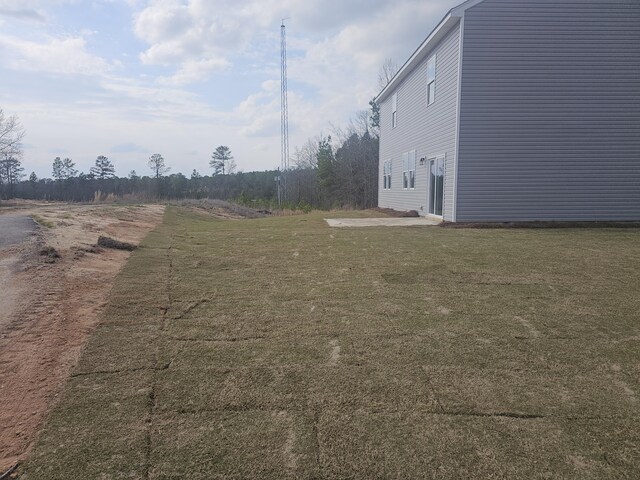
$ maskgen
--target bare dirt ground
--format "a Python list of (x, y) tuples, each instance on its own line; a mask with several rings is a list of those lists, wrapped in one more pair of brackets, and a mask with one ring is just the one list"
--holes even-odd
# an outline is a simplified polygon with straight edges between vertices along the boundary
[[(99, 235), (106, 235), (119, 240), (136, 244), (162, 220), (164, 206), (39, 204), (25, 203), (9, 208), (0, 208), (0, 217), (33, 217), (41, 224), (36, 233), (20, 244), (0, 247), (0, 390), (2, 394), (0, 413), (0, 473), (25, 458), (36, 439), (46, 413), (53, 404), (77, 359), (104, 306), (115, 277), (129, 256), (129, 252), (92, 248)], [(60, 256), (40, 254), (45, 247), (53, 247)]]

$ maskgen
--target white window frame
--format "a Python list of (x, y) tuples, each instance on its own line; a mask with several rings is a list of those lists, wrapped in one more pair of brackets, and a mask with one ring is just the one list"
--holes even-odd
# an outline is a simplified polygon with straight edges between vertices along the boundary
[(393, 94), (392, 99), (392, 128), (396, 129), (397, 125), (397, 112), (398, 96), (397, 92)]
[[(426, 98), (427, 106), (431, 105), (435, 102), (436, 94), (436, 85), (437, 69), (436, 54), (435, 54), (428, 58), (427, 65), (427, 73)], [(430, 65), (433, 65), (433, 77), (430, 77), (429, 71), (430, 69)], [(432, 92), (430, 87), (433, 86)]]
[(409, 152), (409, 189), (414, 190), (416, 186), (416, 150), (412, 150), (414, 151)]
[[(439, 217), (444, 217), (445, 205), (446, 172), (447, 164), (447, 158), (446, 154), (436, 155), (427, 159), (427, 214)], [(442, 162), (443, 171), (442, 192), (441, 190), (442, 200), (442, 215), (435, 214), (435, 205), (437, 190), (433, 190), (431, 175), (432, 163), (437, 167), (438, 162)]]
[(402, 186), (404, 190), (415, 190), (416, 184), (416, 149), (408, 152), (403, 153), (402, 157), (403, 165)]
[(386, 190), (390, 190), (392, 186), (391, 182), (392, 178), (392, 160), (390, 159), (386, 160), (383, 164), (383, 189)]

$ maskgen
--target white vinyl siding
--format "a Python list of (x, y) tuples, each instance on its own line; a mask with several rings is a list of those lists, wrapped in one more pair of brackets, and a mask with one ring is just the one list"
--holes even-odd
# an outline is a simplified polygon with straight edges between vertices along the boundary
[[(426, 161), (421, 165), (418, 160), (445, 154), (447, 159), (446, 165), (445, 196), (443, 218), (448, 221), (453, 217), (453, 188), (455, 175), (453, 171), (456, 155), (456, 141), (459, 43), (460, 29), (458, 24), (446, 33), (430, 54), (425, 57), (389, 95), (380, 102), (380, 157), (379, 206), (404, 211), (415, 210), (421, 215), (427, 215), (428, 186)], [(426, 108), (426, 66), (428, 59), (437, 54), (437, 102)], [(402, 153), (415, 149), (416, 153), (415, 186), (414, 190), (402, 188)], [(393, 190), (383, 190), (383, 165), (388, 158), (393, 158), (392, 170)], [(392, 128), (393, 93), (398, 93), (398, 128)]]
[(427, 85), (426, 89), (427, 107), (435, 102), (436, 84), (436, 55), (432, 55), (427, 62)]

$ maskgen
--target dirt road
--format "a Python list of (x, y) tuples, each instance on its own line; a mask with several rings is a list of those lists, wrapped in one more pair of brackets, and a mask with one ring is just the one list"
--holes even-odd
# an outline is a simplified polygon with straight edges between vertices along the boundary
[[(164, 206), (78, 205), (55, 204), (41, 205), (26, 204), (19, 208), (0, 210), (0, 391), (3, 397), (0, 412), (0, 473), (25, 458), (36, 438), (46, 414), (75, 364), (86, 339), (96, 324), (116, 275), (129, 256), (128, 252), (93, 248), (99, 235), (106, 235), (124, 241), (137, 244), (162, 220)], [(35, 228), (31, 215), (50, 227)], [(45, 247), (50, 247), (48, 255), (41, 255)]]
[(1, 289), (0, 298), (0, 334), (8, 322), (15, 303), (17, 294), (14, 282), (12, 280), (12, 275), (19, 261), (19, 257), (8, 250), (8, 247), (20, 244), (28, 239), (30, 235), (34, 234), (37, 229), (37, 225), (30, 216), (14, 214), (15, 215), (8, 215), (0, 216), (0, 285)]
[(3, 216), (0, 216), (0, 249), (4, 248), (11, 245), (19, 244), (28, 238), (28, 236), (35, 232), (37, 225), (31, 217), (23, 215), (7, 215)]

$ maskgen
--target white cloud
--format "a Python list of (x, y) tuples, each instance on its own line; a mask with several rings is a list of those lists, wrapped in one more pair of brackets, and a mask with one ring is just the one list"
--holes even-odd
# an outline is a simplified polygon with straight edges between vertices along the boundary
[(172, 76), (159, 78), (158, 80), (161, 85), (180, 86), (201, 82), (207, 80), (212, 72), (218, 72), (223, 71), (230, 67), (230, 63), (224, 59), (217, 59), (190, 60), (183, 62), (177, 72)]
[(3, 54), (7, 66), (14, 69), (70, 75), (101, 75), (112, 69), (112, 65), (100, 57), (90, 54), (86, 49), (86, 40), (82, 37), (48, 38), (42, 43), (20, 39), (12, 36), (0, 35), (0, 50)]
[(392, 3), (384, 0), (308, 0), (304, 2), (293, 0), (250, 0), (239, 3), (235, 0), (222, 0), (215, 2), (204, 0), (153, 0), (135, 17), (135, 32), (149, 47), (139, 56), (144, 63), (175, 67), (175, 75), (160, 80), (165, 85), (185, 85), (206, 80), (216, 72), (239, 62), (236, 58), (250, 58), (263, 64), (279, 59), (279, 25), (281, 17), (292, 17), (287, 21), (290, 47), (289, 71), (292, 78), (313, 87), (322, 95), (349, 95), (352, 110), (355, 102), (364, 107), (375, 92), (377, 72), (385, 58), (392, 57), (400, 64), (428, 34), (430, 29), (450, 7), (460, 0), (401, 0)]
[[(168, 43), (177, 38), (179, 38), (190, 30), (194, 24), (194, 20), (191, 15), (187, 6), (176, 0), (164, 0), (156, 2), (142, 10), (137, 17), (134, 27), (136, 35), (146, 42), (151, 44)], [(146, 58), (150, 61), (156, 60), (151, 55)]]
[[(338, 0), (315, 0), (303, 2), (291, 0), (278, 1), (272, 0), (253, 0), (241, 2), (234, 0), (223, 0), (215, 2), (204, 0), (153, 0), (136, 15), (134, 25), (135, 34), (149, 46), (140, 56), (144, 64), (170, 66), (178, 69), (184, 85), (191, 76), (180, 73), (191, 69), (195, 62), (230, 62), (229, 58), (240, 54), (250, 56), (261, 50), (265, 41), (272, 43), (272, 51), (277, 54), (280, 18), (292, 16), (291, 22), (296, 22), (298, 31), (318, 35), (339, 31), (341, 27), (359, 19), (364, 19), (374, 14), (380, 6), (386, 3), (382, 0), (353, 0), (349, 2)], [(204, 76), (196, 74), (195, 79), (199, 80)]]
[(137, 36), (151, 46), (141, 54), (141, 60), (146, 64), (179, 65), (184, 62), (197, 60), (204, 61), (214, 60), (219, 62), (225, 58), (225, 50), (235, 48), (249, 37), (246, 24), (242, 24), (236, 15), (221, 15), (223, 8), (214, 9), (210, 2), (193, 0), (185, 4), (177, 0), (156, 0), (140, 12), (135, 19), (134, 30)]

